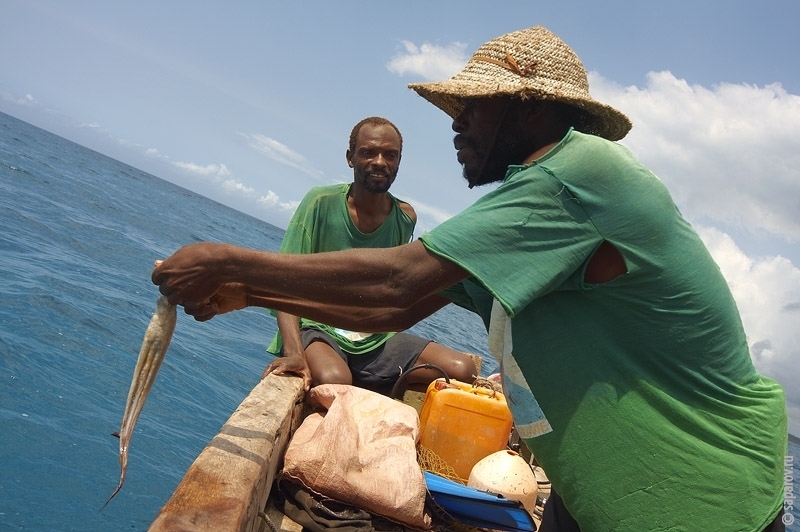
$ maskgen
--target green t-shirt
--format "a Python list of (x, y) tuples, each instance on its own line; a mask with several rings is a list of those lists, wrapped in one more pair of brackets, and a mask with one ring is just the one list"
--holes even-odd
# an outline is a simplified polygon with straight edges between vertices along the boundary
[[(663, 184), (622, 146), (572, 130), (556, 147), (531, 165), (510, 167), (503, 183), (466, 210), (420, 237), (429, 250), (462, 266), (473, 277), (445, 292), (457, 303), (480, 313), (488, 325), (494, 298), (510, 318), (509, 353), (503, 357), (504, 387), (516, 422), (529, 446), (584, 531), (717, 530), (761, 531), (782, 507), (783, 463), (787, 442), (787, 419), (783, 391), (776, 382), (759, 375), (753, 367), (738, 311), (722, 274), (693, 228), (681, 216)], [(628, 272), (608, 283), (593, 286), (583, 281), (587, 261), (604, 240), (614, 245), (624, 257)]]
[[(372, 233), (363, 233), (358, 230), (350, 216), (347, 205), (347, 196), (352, 183), (313, 187), (301, 201), (288, 226), (280, 248), (280, 252), (306, 254), (357, 248), (375, 248), (392, 247), (407, 243), (412, 239), (415, 223), (398, 204), (398, 200), (390, 194), (393, 204), (392, 210), (386, 220)], [(362, 354), (373, 350), (382, 344), (395, 333), (366, 334), (338, 329), (309, 319), (301, 318), (301, 327), (311, 326), (324, 331), (332, 336), (342, 350), (352, 354)], [(282, 337), (278, 332), (267, 349), (270, 353), (279, 354), (282, 347)]]

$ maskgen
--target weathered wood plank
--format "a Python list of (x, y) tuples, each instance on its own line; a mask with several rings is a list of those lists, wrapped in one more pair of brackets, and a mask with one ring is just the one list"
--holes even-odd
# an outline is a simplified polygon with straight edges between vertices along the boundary
[(256, 386), (193, 463), (171, 497), (160, 511), (149, 529), (150, 532), (193, 532), (197, 531), (232, 532), (248, 532), (258, 529), (259, 512), (263, 510), (294, 423), (298, 423), (302, 410), (302, 378), (291, 376), (269, 375)]

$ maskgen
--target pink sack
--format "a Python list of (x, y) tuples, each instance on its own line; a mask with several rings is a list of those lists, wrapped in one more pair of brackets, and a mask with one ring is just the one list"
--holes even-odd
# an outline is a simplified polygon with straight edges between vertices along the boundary
[(306, 418), (291, 439), (285, 454), (283, 477), (299, 482), (309, 489), (323, 496), (355, 506), (413, 528), (428, 530), (432, 519), (425, 511), (426, 486), (424, 477), (416, 459), (416, 444), (419, 433), (419, 420), (416, 410), (410, 406), (371, 391), (352, 386), (328, 384), (315, 387), (309, 393), (310, 402), (328, 410), (324, 415), (315, 413)]

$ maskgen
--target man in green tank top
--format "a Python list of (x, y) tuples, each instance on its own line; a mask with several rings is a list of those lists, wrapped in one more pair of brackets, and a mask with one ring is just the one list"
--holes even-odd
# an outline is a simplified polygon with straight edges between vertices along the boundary
[[(411, 205), (394, 197), (389, 190), (398, 173), (402, 151), (402, 135), (393, 123), (381, 117), (368, 117), (356, 124), (351, 131), (346, 157), (354, 176), (353, 182), (315, 187), (306, 194), (289, 223), (280, 249), (282, 253), (307, 254), (358, 248), (387, 248), (411, 242), (417, 215)], [(473, 382), (474, 364), (467, 355), (431, 341), (406, 333), (367, 333), (346, 330), (277, 310), (276, 315), (279, 330), (266, 350), (278, 357), (267, 366), (263, 374), (289, 372), (302, 376), (306, 389), (319, 384), (352, 384), (385, 394), (390, 393), (399, 376), (418, 364), (433, 364), (445, 371), (449, 377), (464, 382)], [(406, 383), (415, 389), (423, 389), (442, 374), (432, 369), (418, 369), (408, 375)]]
[(754, 369), (740, 316), (725, 279), (695, 231), (681, 215), (662, 182), (617, 141), (632, 128), (625, 114), (590, 97), (586, 70), (572, 49), (546, 28), (534, 27), (501, 36), (481, 45), (461, 72), (445, 82), (412, 84), (411, 88), (452, 117), (457, 157), (469, 186), (500, 183), (471, 206), (411, 243), (383, 250), (340, 251), (310, 258), (250, 250), (226, 244), (196, 244), (182, 248), (152, 272), (163, 294), (200, 320), (250, 305), (292, 311), (342, 327), (385, 331), (412, 324), (452, 301), (481, 314), (488, 328), (490, 349), (502, 364), (503, 388), (520, 434), (547, 473), (557, 494), (546, 502), (542, 531), (633, 532), (680, 530), (762, 532), (783, 530), (783, 460), (787, 445), (787, 415), (783, 389)]

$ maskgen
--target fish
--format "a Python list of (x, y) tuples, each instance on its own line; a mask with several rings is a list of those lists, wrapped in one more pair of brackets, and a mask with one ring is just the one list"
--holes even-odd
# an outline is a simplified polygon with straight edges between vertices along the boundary
[(112, 435), (119, 437), (119, 447), (120, 475), (118, 485), (102, 507), (104, 508), (122, 488), (126, 474), (130, 441), (136, 423), (169, 347), (174, 331), (177, 319), (177, 313), (176, 306), (169, 303), (165, 296), (160, 296), (157, 301), (155, 312), (146, 329), (131, 383), (119, 432)]

